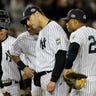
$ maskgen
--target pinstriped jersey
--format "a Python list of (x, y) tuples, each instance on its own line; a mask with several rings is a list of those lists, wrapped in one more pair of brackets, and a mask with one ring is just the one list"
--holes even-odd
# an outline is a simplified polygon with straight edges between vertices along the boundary
[(71, 44), (73, 42), (74, 42), (78, 43), (80, 46), (78, 54), (76, 59), (75, 62), (77, 61), (79, 63), (77, 63), (79, 67), (78, 68), (78, 72), (88, 75), (96, 75), (96, 30), (92, 28), (84, 26), (80, 28), (71, 34), (70, 39)]
[(30, 67), (30, 68), (35, 70), (35, 60), (36, 56), (35, 51), (36, 42), (38, 38), (38, 36), (36, 35), (30, 35), (27, 31), (25, 32), (24, 32), (17, 37), (17, 39), (12, 46), (11, 55), (20, 56), (21, 52), (22, 53), (24, 54), (26, 59), (25, 62), (23, 60), (24, 63)]
[(14, 43), (16, 39), (14, 37), (8, 36), (8, 38), (2, 42), (2, 56), (3, 54), (2, 59), (2, 64), (1, 62), (2, 66), (3, 73), (2, 80), (14, 79), (15, 80), (20, 81), (20, 74), (18, 69), (16, 63), (11, 60), (10, 54), (9, 50), (10, 50), (13, 43), (13, 41)]
[(58, 50), (67, 50), (68, 48), (68, 41), (67, 36), (63, 29), (62, 29), (60, 25), (59, 25), (54, 21), (49, 22), (41, 31), (40, 31), (36, 46), (36, 72), (46, 71), (53, 70), (55, 63), (55, 54), (56, 54)]

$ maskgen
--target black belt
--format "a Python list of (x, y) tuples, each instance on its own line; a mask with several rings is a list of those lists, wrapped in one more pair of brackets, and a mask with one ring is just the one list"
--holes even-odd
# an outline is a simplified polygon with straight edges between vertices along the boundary
[(38, 72), (34, 73), (37, 74), (41, 76), (51, 72), (53, 71), (43, 71), (42, 72)]
[(3, 86), (11, 86), (11, 85), (19, 83), (18, 81), (14, 80), (3, 80), (2, 83)]
[(41, 83), (40, 79), (41, 81), (41, 76), (51, 72), (53, 71), (41, 71), (43, 72), (39, 72), (37, 73), (35, 72), (33, 80), (34, 80), (34, 84), (37, 86), (41, 87)]

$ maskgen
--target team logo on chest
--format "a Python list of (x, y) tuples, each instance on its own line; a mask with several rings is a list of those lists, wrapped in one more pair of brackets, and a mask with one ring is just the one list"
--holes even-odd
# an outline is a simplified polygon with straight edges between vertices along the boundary
[(45, 47), (46, 49), (46, 38), (44, 37), (45, 38), (41, 38), (40, 41), (40, 48), (44, 49)]
[(5, 53), (6, 55), (6, 60), (10, 62), (11, 62), (11, 56), (9, 50)]

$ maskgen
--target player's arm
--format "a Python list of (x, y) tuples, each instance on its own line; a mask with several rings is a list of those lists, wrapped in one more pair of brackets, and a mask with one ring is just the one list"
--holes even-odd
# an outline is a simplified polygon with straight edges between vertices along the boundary
[[(54, 38), (54, 34), (52, 38), (53, 38), (51, 42), (53, 42), (52, 46), (53, 44), (52, 48), (56, 48), (54, 49), (53, 49), (55, 53), (55, 63), (54, 68), (52, 72), (51, 81), (56, 83), (62, 72), (64, 68), (65, 60), (66, 56), (66, 52), (68, 48), (68, 42), (69, 44), (66, 34), (62, 28), (58, 26), (56, 26), (57, 28), (54, 33), (55, 33), (55, 37)], [(57, 39), (58, 38), (60, 39)]]
[(53, 92), (55, 88), (56, 83), (62, 72), (63, 71), (66, 54), (66, 53), (65, 49), (66, 51), (68, 47), (68, 40), (66, 35), (64, 31), (60, 26), (56, 25), (55, 24), (55, 28), (52, 28), (52, 29), (54, 33), (50, 34), (50, 48), (52, 48), (52, 50), (55, 54), (55, 62), (51, 77), (50, 81), (47, 85), (47, 91), (49, 92)]
[(19, 69), (22, 70), (24, 70), (25, 67), (27, 67), (20, 58), (19, 56), (13, 56), (12, 54), (11, 58), (12, 56), (13, 61), (17, 64)]
[(33, 77), (34, 73), (34, 70), (30, 69), (27, 65), (26, 67), (26, 63), (25, 65), (24, 63), (20, 58), (19, 56), (13, 56), (12, 54), (12, 58), (13, 60), (17, 65), (19, 69), (24, 71), (24, 72), (29, 78)]
[(61, 74), (64, 68), (65, 61), (66, 55), (66, 51), (62, 50), (60, 50), (55, 54), (55, 58), (56, 60), (55, 64), (52, 74), (51, 81), (56, 82), (57, 82), (57, 81)]
[(65, 60), (66, 55), (66, 51), (60, 50), (58, 50), (58, 51), (55, 55), (56, 62), (55, 63), (54, 70), (53, 68), (51, 79), (47, 86), (47, 91), (49, 92), (53, 92), (55, 88), (55, 85), (57, 81), (60, 76), (62, 71), (63, 71)]
[(13, 43), (11, 48), (9, 49), (11, 57), (16, 64), (17, 64), (19, 69), (21, 70), (25, 70), (23, 69), (27, 67), (26, 66), (22, 60), (21, 60), (20, 56), (22, 52), (22, 45), (21, 47), (22, 43), (22, 38), (17, 37), (16, 41)]
[(72, 43), (70, 43), (69, 49), (66, 56), (65, 66), (64, 69), (65, 67), (64, 74), (64, 75), (73, 70), (71, 70), (71, 69), (73, 65), (73, 61), (76, 59), (78, 52), (78, 51), (80, 47), (80, 45), (78, 43), (74, 42)]

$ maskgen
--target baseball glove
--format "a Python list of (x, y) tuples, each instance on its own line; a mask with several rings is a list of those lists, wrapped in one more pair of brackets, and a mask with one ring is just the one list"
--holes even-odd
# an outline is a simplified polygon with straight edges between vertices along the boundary
[(70, 86), (68, 87), (79, 90), (83, 88), (85, 86), (87, 77), (86, 75), (74, 72), (71, 72), (67, 74), (64, 76), (64, 79), (67, 84), (68, 85)]

